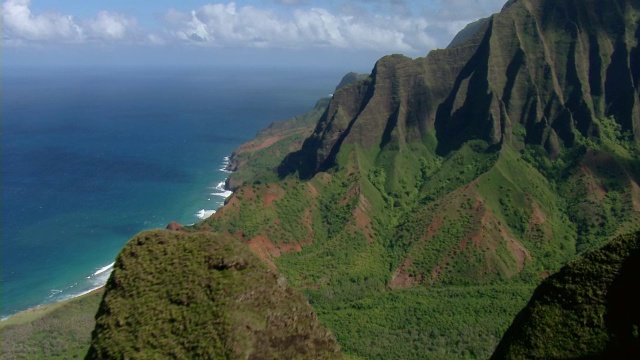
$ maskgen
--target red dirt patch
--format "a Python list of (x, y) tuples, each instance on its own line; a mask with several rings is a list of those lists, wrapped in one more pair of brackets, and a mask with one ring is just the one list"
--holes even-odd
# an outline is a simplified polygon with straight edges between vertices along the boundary
[(265, 236), (259, 235), (249, 240), (246, 244), (259, 258), (273, 269), (276, 269), (276, 265), (272, 260), (273, 257), (277, 257), (281, 255), (280, 251), (273, 243), (270, 239)]
[(340, 203), (342, 205), (346, 205), (350, 201), (361, 194), (361, 190), (359, 185), (354, 185), (349, 189), (341, 200)]
[(320, 194), (316, 187), (310, 182), (308, 182), (306, 183), (310, 194), (311, 194), (312, 198), (317, 198)]
[(283, 197), (286, 193), (284, 189), (279, 186), (275, 185), (269, 185), (266, 190), (267, 193), (264, 196), (263, 205), (268, 206), (272, 206), (274, 200), (277, 200)]
[(298, 242), (293, 242), (295, 243), (283, 243), (278, 245), (279, 250), (283, 253), (287, 253), (298, 252), (302, 251), (302, 247), (301, 246)]
[(528, 240), (532, 241), (536, 241), (540, 242), (551, 237), (552, 235), (552, 230), (548, 224), (547, 225), (547, 220), (545, 215), (541, 209), (536, 203), (532, 203), (532, 213), (531, 217), (529, 221), (528, 228), (526, 232), (526, 236)]
[(389, 283), (389, 287), (393, 289), (398, 289), (407, 288), (411, 287), (416, 286), (422, 283), (423, 277), (421, 273), (416, 276), (412, 274), (407, 272), (406, 269), (412, 265), (412, 260), (407, 258), (403, 262), (399, 267), (394, 273)]
[(242, 201), (252, 201), (256, 199), (257, 197), (256, 191), (254, 191), (253, 187), (248, 186), (244, 186), (246, 187), (243, 187), (237, 191), (238, 195), (238, 196), (242, 196)]
[[(273, 259), (278, 257), (285, 253), (300, 252), (303, 248), (299, 242), (274, 244), (267, 236), (259, 235), (246, 242), (247, 246), (264, 262), (273, 269), (277, 269)], [(312, 240), (306, 239), (302, 244), (311, 244)]]
[(511, 255), (513, 255), (516, 261), (517, 272), (521, 272), (524, 267), (527, 260), (531, 260), (531, 256), (527, 249), (518, 241), (509, 235), (504, 228), (500, 228), (500, 233)]
[(174, 231), (184, 231), (184, 229), (183, 225), (175, 221), (171, 221), (166, 227), (167, 230)]
[(371, 209), (371, 205), (364, 195), (360, 195), (358, 204), (353, 211), (353, 215), (355, 219), (356, 226), (363, 231), (365, 237), (370, 244), (373, 240), (373, 235), (374, 233), (371, 227), (371, 219), (368, 213)]
[(237, 154), (245, 152), (262, 150), (273, 145), (287, 136), (273, 136), (262, 140), (254, 140), (244, 144), (237, 149), (236, 152)]
[(537, 204), (533, 203), (532, 206), (532, 215), (530, 221), (530, 226), (537, 225), (541, 225), (547, 223), (546, 218), (544, 214), (540, 208)]
[(265, 195), (263, 203), (265, 206), (269, 206), (273, 205), (273, 201), (279, 198), (278, 194), (270, 193), (269, 193)]
[[(497, 241), (502, 240), (509, 251), (510, 254), (516, 262), (516, 273), (510, 274), (508, 270), (506, 275), (514, 275), (523, 269), (527, 260), (531, 260), (531, 256), (526, 248), (519, 241), (509, 234), (503, 225), (502, 225), (491, 211), (486, 210), (481, 222), (482, 239), (482, 243), (486, 248), (485, 250), (492, 254), (495, 254), (498, 246)], [(490, 229), (494, 231), (491, 233), (487, 233), (483, 231)], [(476, 247), (480, 248), (480, 242), (478, 242)]]
[(312, 217), (311, 210), (310, 208), (306, 208), (304, 214), (303, 213), (302, 223), (307, 229), (310, 237), (313, 237), (314, 233), (312, 225)]
[(594, 194), (598, 200), (603, 200), (607, 193), (606, 189), (598, 182), (592, 170), (585, 166), (580, 166), (579, 169), (585, 182), (585, 185), (590, 194)]
[(273, 201), (281, 198), (282, 196), (282, 195), (275, 193), (268, 193), (264, 196), (264, 200), (263, 204), (266, 206), (271, 206), (273, 205)]

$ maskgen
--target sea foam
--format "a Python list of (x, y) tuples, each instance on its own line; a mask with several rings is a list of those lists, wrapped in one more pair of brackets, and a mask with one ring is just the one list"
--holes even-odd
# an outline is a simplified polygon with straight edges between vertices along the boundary
[(197, 217), (201, 219), (205, 219), (209, 217), (215, 213), (217, 211), (215, 210), (211, 210), (201, 209), (195, 214)]
[(233, 194), (233, 192), (225, 189), (225, 181), (223, 181), (219, 183), (212, 189), (216, 190), (216, 192), (212, 192), (211, 195), (218, 196), (219, 196), (226, 199), (228, 197)]
[(90, 275), (86, 277), (87, 281), (80, 283), (76, 282), (74, 284), (61, 289), (54, 289), (50, 290), (51, 293), (49, 297), (49, 301), (44, 302), (42, 305), (47, 303), (64, 301), (87, 294), (104, 286), (112, 273), (115, 262), (113, 262), (105, 266), (99, 268)]
[(113, 268), (113, 267), (115, 263), (116, 262), (112, 262), (112, 263), (103, 267), (99, 269), (95, 272), (91, 275), (93, 276), (96, 276), (105, 272)]
[(229, 156), (225, 156), (223, 159), (222, 165), (219, 170), (220, 171), (224, 173), (232, 173), (232, 171), (228, 170), (228, 167), (230, 162), (230, 158)]

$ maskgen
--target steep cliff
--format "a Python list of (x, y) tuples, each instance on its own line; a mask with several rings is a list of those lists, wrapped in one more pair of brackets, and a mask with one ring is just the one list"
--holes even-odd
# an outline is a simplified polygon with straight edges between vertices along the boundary
[[(274, 180), (277, 167), (288, 154), (300, 150), (304, 140), (311, 135), (317, 123), (330, 103), (331, 97), (327, 97), (318, 100), (314, 107), (304, 114), (283, 121), (275, 122), (259, 132), (255, 138), (236, 149), (230, 158), (228, 169), (233, 172), (226, 180), (226, 188), (230, 190), (237, 190), (240, 186)], [(368, 76), (351, 72), (344, 76), (336, 87), (336, 91), (346, 86), (364, 79)]]
[[(563, 145), (574, 147), (577, 137), (600, 137), (602, 119), (612, 116), (623, 132), (629, 131), (636, 140), (640, 139), (640, 115), (639, 90), (640, 26), (638, 22), (639, 4), (633, 1), (619, 0), (604, 2), (600, 0), (570, 1), (519, 0), (488, 20), (484, 29), (462, 44), (445, 50), (432, 51), (426, 58), (411, 59), (397, 55), (382, 58), (374, 67), (370, 80), (337, 92), (329, 108), (299, 154), (283, 164), (283, 172), (298, 171), (307, 176), (335, 165), (335, 156), (343, 144), (355, 143), (365, 148), (403, 147), (406, 143), (424, 142), (444, 156), (471, 139), (481, 139), (495, 145), (505, 141), (516, 146), (527, 144), (543, 144), (552, 156), (557, 156)], [(310, 161), (310, 166), (301, 166), (300, 158)], [(514, 135), (525, 132), (524, 140)], [(435, 135), (437, 142), (427, 141)]]

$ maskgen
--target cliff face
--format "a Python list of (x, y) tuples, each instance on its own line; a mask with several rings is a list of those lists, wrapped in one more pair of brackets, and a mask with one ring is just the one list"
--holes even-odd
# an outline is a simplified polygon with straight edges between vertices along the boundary
[[(577, 136), (600, 136), (599, 120), (610, 116), (636, 139), (640, 139), (640, 108), (639, 91), (640, 61), (638, 3), (624, 0), (552, 1), (522, 0), (511, 3), (500, 13), (490, 18), (480, 31), (464, 43), (449, 49), (431, 52), (427, 57), (413, 60), (399, 56), (385, 57), (376, 64), (369, 80), (335, 93), (334, 100), (300, 153), (290, 158), (283, 166), (283, 173), (298, 170), (306, 176), (331, 167), (342, 144), (356, 143), (365, 148), (392, 146), (402, 146), (408, 142), (425, 141), (435, 132), (437, 153), (444, 156), (470, 139), (481, 139), (497, 145), (501, 141), (543, 145), (552, 156), (557, 156), (563, 145), (573, 147)], [(521, 129), (527, 133), (524, 140), (513, 135)]]
[(377, 62), (369, 78), (346, 87), (335, 93), (330, 105), (318, 123), (312, 135), (307, 139), (299, 152), (291, 154), (282, 164), (280, 170), (281, 176), (296, 170), (304, 177), (308, 177), (319, 171), (324, 171), (335, 165), (335, 159), (342, 145), (355, 144), (364, 148), (377, 148), (381, 149), (402, 147), (408, 142), (421, 142), (433, 136), (434, 120), (438, 109), (438, 105), (450, 92), (458, 72), (462, 69), (477, 47), (478, 36), (465, 44), (450, 50), (433, 50), (428, 57), (414, 60), (400, 55), (385, 56)]
[[(232, 171), (225, 184), (227, 189), (234, 191), (244, 185), (249, 185), (256, 181), (275, 180), (275, 170), (285, 157), (290, 153), (300, 150), (303, 141), (311, 135), (317, 123), (329, 105), (331, 97), (319, 99), (314, 107), (306, 113), (285, 121), (275, 122), (265, 129), (259, 132), (256, 138), (244, 144), (233, 153), (228, 166), (228, 170)], [(346, 86), (364, 79), (368, 76), (351, 72), (345, 75), (336, 87), (336, 92)]]
[[(528, 262), (544, 262), (543, 269), (555, 268), (574, 253), (603, 244), (616, 226), (638, 216), (639, 205), (637, 148), (640, 137), (640, 95), (638, 82), (640, 19), (639, 3), (626, 0), (555, 1), (525, 0), (508, 2), (501, 13), (488, 18), (464, 43), (413, 60), (397, 54), (380, 59), (368, 78), (338, 90), (310, 137), (306, 139), (300, 150), (288, 155), (278, 169), (282, 179), (296, 172), (302, 180), (313, 179), (324, 173), (342, 174), (360, 186), (344, 189), (343, 202), (357, 191), (361, 212), (371, 219), (382, 215), (381, 208), (365, 204), (386, 202), (398, 215), (400, 224), (391, 232), (408, 252), (393, 278), (413, 275), (417, 283), (436, 283), (454, 267), (466, 268), (470, 276), (457, 273), (453, 278), (485, 282), (520, 273)], [(439, 251), (440, 260), (422, 261), (435, 243), (449, 242), (449, 251)], [(440, 235), (442, 219), (437, 213), (447, 214), (444, 228), (460, 227), (460, 235)], [(608, 202), (615, 201), (622, 212), (612, 215)], [(588, 224), (605, 224), (611, 228), (601, 231)], [(471, 204), (453, 213), (452, 204)], [(602, 212), (587, 209), (594, 206), (609, 209)], [(483, 261), (469, 251), (480, 251)], [(632, 201), (617, 201), (619, 195)]]
[(483, 40), (474, 57), (457, 78), (452, 92), (440, 107), (436, 119), (436, 127), (440, 139), (455, 140), (439, 146), (439, 152), (448, 152), (470, 138), (479, 136), (496, 143), (502, 140), (514, 141), (512, 134), (516, 126), (525, 127), (527, 135), (524, 142), (544, 145), (551, 154), (556, 155), (562, 145), (573, 146), (576, 136), (599, 136), (599, 119), (611, 116), (621, 125), (623, 131), (630, 131), (636, 139), (640, 138), (638, 71), (640, 25), (638, 21), (639, 3), (631, 1), (532, 1), (523, 0), (516, 2), (491, 19)]

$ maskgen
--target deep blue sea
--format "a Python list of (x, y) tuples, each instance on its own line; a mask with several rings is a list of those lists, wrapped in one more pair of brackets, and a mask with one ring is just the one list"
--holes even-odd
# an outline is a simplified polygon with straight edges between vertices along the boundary
[(141, 230), (162, 227), (174, 220), (187, 224), (198, 221), (204, 210), (215, 210), (222, 204), (225, 194), (218, 185), (229, 175), (223, 171), (225, 158), (237, 147), (273, 121), (286, 119), (310, 109), (318, 99), (331, 93), (342, 75), (340, 71), (324, 70), (199, 68), (111, 69), (3, 69), (1, 82), (1, 249), (0, 309), (2, 318), (33, 306), (68, 299), (105, 283), (117, 253), (130, 238)]

